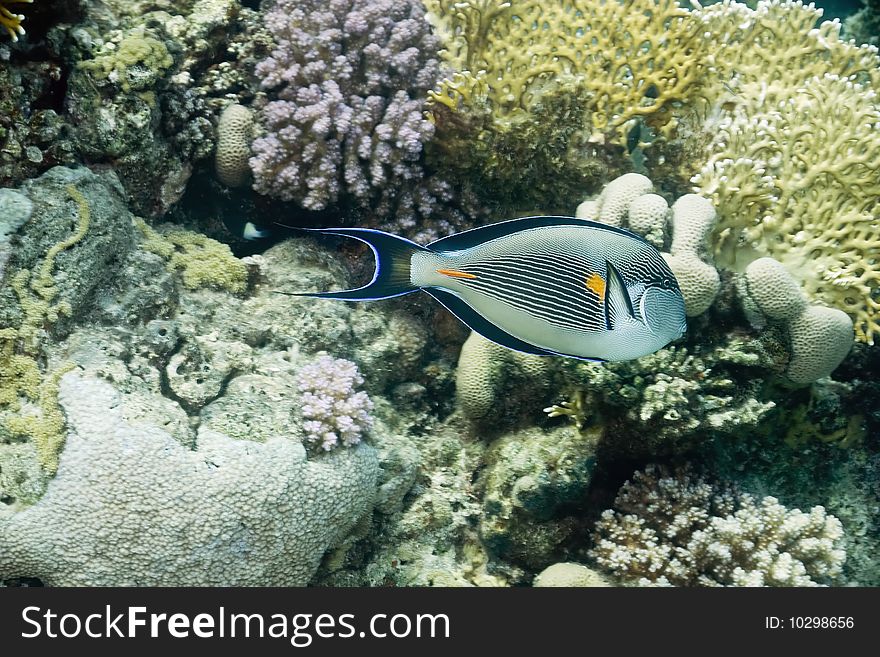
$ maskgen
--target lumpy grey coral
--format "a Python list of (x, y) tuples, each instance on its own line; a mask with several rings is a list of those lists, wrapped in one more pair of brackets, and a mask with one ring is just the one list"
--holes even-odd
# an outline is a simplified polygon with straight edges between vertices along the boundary
[(374, 450), (366, 445), (308, 461), (303, 447), (295, 436), (277, 436), (263, 443), (238, 441), (214, 432), (202, 432), (196, 451), (187, 450), (163, 430), (145, 423), (134, 425), (122, 420), (119, 395), (108, 383), (71, 373), (61, 383), (61, 400), (71, 427), (58, 472), (39, 503), (0, 522), (0, 578), (34, 577), (53, 585), (306, 585), (327, 549), (339, 541), (363, 514), (370, 511), (378, 474), (378, 463)]

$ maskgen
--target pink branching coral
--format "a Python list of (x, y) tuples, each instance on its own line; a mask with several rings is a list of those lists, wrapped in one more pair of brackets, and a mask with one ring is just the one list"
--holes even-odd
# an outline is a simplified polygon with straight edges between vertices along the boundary
[(364, 382), (355, 364), (350, 361), (323, 355), (301, 369), (298, 374), (298, 387), (301, 393), (303, 425), (308, 443), (327, 451), (339, 446), (350, 447), (360, 443), (364, 431), (369, 429), (372, 423), (371, 412), (373, 405), (366, 392), (354, 390)]
[(840, 521), (820, 506), (813, 507), (808, 513), (784, 508), (773, 496), (758, 500), (731, 487), (715, 486), (685, 471), (671, 473), (650, 465), (644, 472), (639, 472), (619, 490), (614, 510), (605, 510), (596, 526), (594, 547), (590, 554), (598, 564), (625, 581), (648, 585), (701, 586), (812, 586), (835, 583), (847, 555), (842, 548), (843, 530)]
[(450, 185), (426, 179), (423, 166), (424, 147), (434, 134), (434, 126), (425, 116), (426, 95), (439, 79), (438, 42), (426, 20), (423, 4), (417, 0), (278, 0), (264, 19), (277, 44), (269, 58), (257, 64), (256, 72), (272, 99), (261, 112), (266, 134), (254, 141), (250, 163), (257, 192), (297, 203), (310, 210), (321, 210), (333, 206), (348, 206), (399, 221), (401, 230), (408, 230), (451, 196)]

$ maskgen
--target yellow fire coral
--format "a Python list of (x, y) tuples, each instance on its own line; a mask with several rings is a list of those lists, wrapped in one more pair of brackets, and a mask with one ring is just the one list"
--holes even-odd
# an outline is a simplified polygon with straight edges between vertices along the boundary
[(546, 86), (560, 83), (584, 90), (594, 141), (606, 138), (625, 145), (631, 120), (639, 117), (660, 130), (670, 125), (670, 105), (687, 98), (696, 90), (703, 59), (702, 25), (674, 0), (522, 0), (502, 3), (495, 0), (426, 0), (429, 16), (445, 39), (447, 62), (459, 72), (442, 82), (441, 91), (433, 96), (434, 101), (454, 108), (461, 103), (486, 102), (492, 107), (496, 120), (502, 123), (518, 112), (530, 112), (547, 92)]
[(49, 474), (54, 474), (58, 465), (58, 457), (64, 441), (64, 417), (57, 403), (59, 378), (72, 368), (71, 364), (65, 363), (50, 373), (44, 374), (39, 362), (42, 357), (40, 339), (46, 327), (58, 321), (60, 315), (70, 315), (70, 305), (63, 301), (53, 304), (58, 292), (53, 275), (57, 255), (81, 242), (89, 229), (91, 213), (85, 197), (75, 186), (69, 185), (66, 191), (76, 206), (77, 228), (72, 235), (50, 248), (42, 262), (33, 272), (23, 269), (12, 276), (11, 287), (17, 295), (23, 318), (18, 328), (7, 327), (0, 329), (0, 406), (19, 413), (6, 419), (6, 427), (13, 435), (27, 437), (35, 443), (41, 466)]
[(713, 197), (719, 213), (713, 242), (718, 265), (741, 270), (753, 259), (769, 255), (784, 264), (800, 281), (811, 299), (845, 311), (853, 318), (857, 339), (871, 344), (880, 329), (880, 236), (876, 233), (880, 214), (880, 119), (880, 71), (876, 48), (841, 41), (838, 22), (827, 22), (813, 28), (822, 11), (801, 2), (760, 2), (755, 10), (729, 1), (697, 12), (721, 45), (711, 63), (716, 81), (715, 114), (701, 130), (710, 136), (705, 164), (693, 179), (696, 191)]
[(144, 236), (143, 245), (145, 249), (166, 259), (169, 270), (180, 272), (182, 282), (185, 288), (192, 290), (208, 287), (225, 290), (235, 294), (243, 293), (247, 286), (247, 268), (239, 259), (235, 258), (228, 246), (200, 234), (184, 230), (172, 230), (162, 234), (150, 227), (142, 220), (138, 219), (135, 224)]
[(19, 35), (23, 35), (25, 31), (21, 24), (25, 17), (21, 14), (13, 13), (8, 7), (14, 4), (31, 4), (34, 0), (0, 0), (0, 27), (5, 28), (10, 35), (13, 41), (17, 41)]

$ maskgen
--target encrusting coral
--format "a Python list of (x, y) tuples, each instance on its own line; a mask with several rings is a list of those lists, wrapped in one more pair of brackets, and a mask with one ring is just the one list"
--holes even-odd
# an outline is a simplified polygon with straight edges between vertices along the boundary
[(179, 229), (166, 230), (161, 233), (149, 226), (143, 220), (137, 219), (135, 224), (143, 235), (143, 248), (164, 258), (170, 270), (180, 272), (182, 282), (187, 289), (210, 287), (226, 290), (233, 293), (241, 293), (247, 288), (247, 267), (238, 259), (234, 257), (228, 246), (201, 234)]
[(123, 200), (123, 192), (115, 175), (108, 173), (97, 175), (85, 168), (75, 169), (55, 167), (38, 178), (28, 181), (16, 192), (7, 191), (1, 198), (15, 198), (12, 208), (25, 209), (29, 221), (19, 224), (6, 266), (4, 285), (0, 286), (0, 461), (16, 450), (15, 442), (34, 453), (44, 475), (51, 476), (57, 467), (58, 453), (63, 444), (64, 418), (57, 404), (58, 379), (70, 366), (66, 357), (52, 357), (50, 346), (67, 333), (73, 320), (91, 300), (96, 289), (114, 277), (133, 245), (132, 225)]
[(595, 545), (590, 554), (602, 568), (627, 581), (644, 585), (679, 586), (812, 586), (836, 583), (847, 555), (842, 548), (843, 529), (839, 520), (820, 506), (813, 507), (808, 513), (787, 509), (771, 496), (759, 500), (730, 487), (716, 486), (686, 471), (670, 473), (650, 465), (645, 471), (636, 473), (620, 490), (615, 501), (615, 510), (606, 510), (596, 526)]
[(58, 471), (41, 500), (31, 507), (0, 520), (0, 578), (35, 577), (50, 585), (306, 585), (327, 549), (339, 543), (362, 515), (371, 511), (379, 469), (375, 451), (365, 444), (310, 461), (296, 436), (275, 436), (264, 443), (236, 440), (215, 432), (202, 431), (196, 451), (183, 447), (163, 430), (148, 424), (131, 425), (122, 418), (120, 395), (109, 383), (71, 373), (62, 378), (60, 400), (72, 426)]
[[(56, 300), (58, 292), (53, 275), (58, 254), (73, 247), (85, 237), (91, 221), (91, 213), (86, 199), (72, 183), (66, 190), (76, 209), (77, 220), (75, 232), (49, 249), (38, 268), (33, 271), (21, 269), (12, 276), (11, 287), (17, 296), (22, 318), (19, 326), (0, 328), (0, 377), (4, 382), (0, 387), (0, 407), (19, 412), (5, 419), (6, 429), (14, 436), (26, 438), (34, 442), (40, 464), (47, 473), (54, 474), (58, 464), (58, 455), (63, 444), (64, 418), (57, 404), (58, 380), (73, 366), (67, 363), (60, 365), (51, 373), (43, 372), (41, 342), (45, 325), (56, 324), (62, 316), (70, 316), (72, 309), (70, 303), (64, 300)], [(36, 405), (31, 409), (22, 409), (22, 400)]]

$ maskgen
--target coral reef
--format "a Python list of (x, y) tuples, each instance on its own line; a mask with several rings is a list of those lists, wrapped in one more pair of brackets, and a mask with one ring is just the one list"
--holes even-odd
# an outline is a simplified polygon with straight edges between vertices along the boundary
[[(349, 551), (347, 564), (318, 581), (328, 585), (413, 586), (501, 586), (522, 579), (522, 571), (490, 560), (476, 530), (481, 511), (480, 501), (472, 479), (485, 450), (479, 442), (468, 440), (456, 424), (443, 423), (426, 436), (417, 437), (407, 446), (396, 440), (397, 466), (392, 469), (387, 459), (383, 460), (383, 470), (392, 471), (403, 464), (414, 473), (414, 484), (407, 488), (408, 495), (396, 507), (382, 507), (375, 517), (374, 527), (364, 544)], [(380, 424), (373, 433), (373, 439), (381, 456), (387, 449)]]
[[(847, 24), (817, 22), (821, 9), (788, 0), (683, 5), (675, 0), (380, 0), (123, 0), (0, 2), (0, 221), (0, 584), (78, 584), (398, 586), (878, 585), (880, 543), (880, 422), (878, 364), (877, 187), (880, 67), (871, 39), (868, 12)], [(524, 214), (576, 214), (635, 232), (664, 253), (685, 295), (689, 331), (676, 343), (637, 361), (602, 364), (513, 353), (474, 334), (419, 294), (377, 303), (347, 304), (297, 296), (301, 292), (358, 287), (373, 271), (361, 246), (285, 231), (274, 225), (352, 225), (391, 230), (417, 240)]]
[(704, 445), (693, 457), (696, 462), (710, 463), (721, 478), (734, 482), (743, 489), (772, 495), (787, 507), (807, 508), (821, 504), (843, 524), (845, 534), (843, 539), (847, 557), (844, 567), (845, 581), (852, 585), (877, 586), (880, 581), (878, 558), (880, 543), (880, 510), (876, 502), (880, 486), (880, 454), (874, 439), (877, 415), (871, 400), (876, 398), (876, 386), (871, 375), (846, 367), (844, 381), (821, 380), (808, 389), (779, 400), (785, 408), (765, 429), (764, 434), (753, 440), (734, 440)]
[(597, 524), (595, 545), (590, 554), (601, 567), (626, 580), (649, 585), (702, 586), (811, 586), (834, 583), (839, 578), (846, 554), (842, 547), (843, 530), (840, 521), (820, 506), (813, 507), (808, 513), (787, 509), (771, 496), (759, 500), (731, 488), (717, 487), (687, 472), (667, 473), (656, 467), (649, 467), (623, 486), (615, 501), (615, 510), (606, 510)]
[(162, 216), (180, 201), (199, 163), (214, 152), (216, 116), (231, 102), (254, 93), (242, 94), (246, 68), (263, 41), (256, 31), (254, 13), (233, 0), (201, 0), (197, 2), (147, 6), (141, 15), (124, 6), (117, 6), (117, 15), (90, 5), (84, 27), (78, 31), (64, 106), (79, 159), (93, 166), (112, 165), (129, 195), (132, 210), (148, 218)]
[[(397, 513), (414, 482), (418, 461), (407, 438), (380, 425), (375, 448), (359, 443), (340, 413), (331, 418), (349, 448), (333, 451), (352, 455), (336, 457), (319, 449), (307, 456), (308, 424), (302, 417), (303, 397), (355, 386), (355, 365), (332, 359), (331, 374), (344, 374), (343, 380), (328, 379), (311, 354), (331, 345), (366, 362), (409, 363), (406, 367), (389, 367), (366, 383), (383, 392), (420, 375), (420, 346), (395, 339), (407, 335), (405, 323), (389, 331), (398, 321), (360, 308), (302, 300), (272, 293), (284, 285), (345, 285), (339, 264), (305, 239), (276, 246), (261, 258), (258, 287), (246, 297), (230, 295), (229, 290), (187, 286), (146, 244), (150, 238), (134, 230), (141, 242), (117, 270), (118, 278), (97, 291), (89, 306), (80, 303), (70, 337), (43, 345), (49, 362), (72, 362), (81, 372), (61, 379), (61, 401), (70, 424), (56, 477), (41, 471), (34, 441), (0, 443), (1, 542), (5, 553), (0, 578), (37, 577), (46, 583), (305, 584), (312, 577), (324, 552), (332, 546), (341, 559), (351, 542), (347, 531), (376, 504), (381, 513)], [(114, 551), (85, 539), (76, 532), (90, 533), (88, 518), (115, 526)], [(168, 541), (164, 522), (184, 529), (192, 542)], [(96, 482), (95, 463), (126, 474)], [(192, 502), (169, 508), (165, 501), (169, 487)], [(336, 408), (357, 417), (366, 395), (354, 393), (355, 407)], [(96, 202), (90, 231), (103, 226), (103, 206)], [(97, 508), (117, 509), (120, 521), (102, 519)], [(316, 377), (308, 375), (311, 362), (321, 388), (299, 389)], [(135, 535), (149, 549), (131, 551)], [(210, 540), (217, 550), (192, 548)], [(161, 512), (169, 515), (162, 521), (144, 520)], [(382, 416), (395, 413), (384, 400)], [(93, 481), (83, 494), (82, 477)], [(51, 526), (52, 538), (39, 533)], [(291, 312), (291, 304), (300, 306), (303, 312)], [(296, 510), (297, 521), (284, 517)]]

